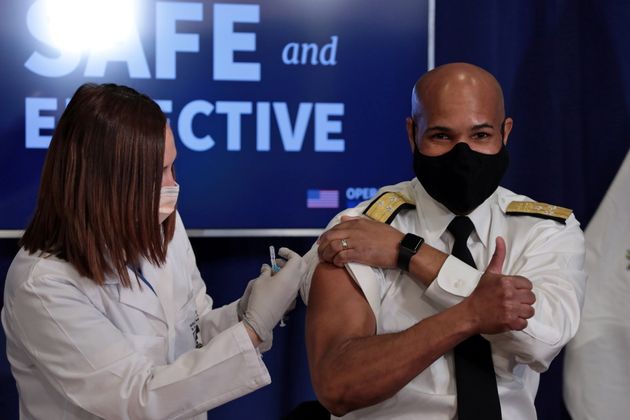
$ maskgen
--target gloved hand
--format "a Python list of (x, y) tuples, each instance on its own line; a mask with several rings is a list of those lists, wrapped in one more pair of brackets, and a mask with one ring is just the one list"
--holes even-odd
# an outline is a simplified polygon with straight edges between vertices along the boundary
[[(239, 321), (243, 321), (249, 302), (249, 298), (251, 294), (252, 287), (256, 279), (251, 279), (248, 283), (242, 297), (239, 300), (237, 306), (237, 314)], [(267, 264), (263, 264), (260, 271), (262, 275), (266, 270), (271, 270), (271, 267)], [(286, 311), (289, 312), (295, 308), (295, 300)], [(284, 267), (285, 261), (283, 260), (278, 260), (277, 263), (280, 267)]]
[(248, 298), (247, 307), (243, 319), (251, 326), (262, 341), (266, 341), (271, 338), (273, 329), (296, 298), (298, 290), (305, 279), (307, 271), (307, 267), (300, 255), (286, 248), (280, 248), (277, 254), (287, 260), (280, 272), (272, 274), (271, 268), (267, 265), (263, 266), (260, 276), (251, 282), (251, 291)]
[[(249, 302), (249, 298), (251, 294), (252, 287), (255, 281), (256, 280), (250, 280), (247, 285), (242, 297), (239, 300), (237, 306), (237, 314), (239, 321), (243, 321)], [(264, 266), (261, 269), (261, 273), (262, 273)]]

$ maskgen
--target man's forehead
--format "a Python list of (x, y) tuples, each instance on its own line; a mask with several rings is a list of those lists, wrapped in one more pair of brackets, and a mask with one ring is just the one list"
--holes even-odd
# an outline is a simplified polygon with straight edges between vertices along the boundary
[(502, 96), (500, 92), (492, 84), (484, 83), (481, 81), (473, 79), (468, 79), (464, 80), (446, 80), (441, 83), (432, 83), (428, 85), (420, 91), (420, 99), (427, 104), (433, 101), (445, 102), (458, 101), (460, 102), (465, 101), (480, 100), (492, 102), (500, 101)]
[(502, 90), (495, 78), (488, 72), (476, 66), (464, 63), (454, 63), (438, 67), (422, 76), (414, 86), (415, 104), (412, 104), (412, 112), (423, 110), (422, 114), (460, 108), (457, 112), (468, 109), (472, 112), (483, 113), (487, 112), (500, 114), (500, 118), (503, 118), (504, 108)]
[(422, 107), (424, 110), (420, 116), (427, 121), (457, 121), (461, 123), (467, 122), (471, 125), (484, 123), (498, 119), (503, 119), (502, 106), (495, 98), (479, 96), (466, 96), (456, 96), (434, 97), (429, 100), (423, 101)]
[(423, 111), (420, 116), (429, 121), (434, 121), (437, 125), (440, 121), (452, 123), (472, 125), (495, 122), (504, 118), (503, 104), (499, 97), (486, 89), (479, 89), (470, 86), (459, 89), (454, 89), (451, 85), (449, 88), (434, 94), (423, 96), (421, 100), (421, 107)]

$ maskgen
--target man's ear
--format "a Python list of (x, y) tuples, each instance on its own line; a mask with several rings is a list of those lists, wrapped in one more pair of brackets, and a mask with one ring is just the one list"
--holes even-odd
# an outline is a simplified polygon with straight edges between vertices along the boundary
[(416, 126), (415, 122), (412, 117), (407, 117), (406, 120), (406, 128), (409, 144), (412, 152), (414, 152), (415, 146), (416, 130)]
[(509, 134), (510, 134), (513, 127), (513, 122), (512, 118), (508, 117), (504, 120), (503, 127), (503, 141), (504, 145), (506, 145), (508, 140)]

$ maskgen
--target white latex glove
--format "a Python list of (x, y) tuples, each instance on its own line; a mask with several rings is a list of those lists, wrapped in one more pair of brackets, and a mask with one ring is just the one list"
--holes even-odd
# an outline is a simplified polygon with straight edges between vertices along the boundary
[[(255, 280), (250, 280), (247, 285), (242, 297), (239, 300), (237, 306), (237, 314), (239, 321), (243, 320), (249, 303), (249, 299), (251, 292), (252, 287)], [(262, 274), (262, 267), (261, 272)]]
[(271, 268), (267, 265), (263, 265), (261, 275), (251, 282), (251, 290), (243, 320), (249, 324), (263, 342), (269, 340), (272, 336), (272, 330), (281, 319), (284, 314), (297, 297), (297, 293), (306, 276), (307, 268), (301, 256), (287, 248), (280, 248), (277, 254), (287, 260), (280, 272), (272, 274)]
[[(251, 279), (248, 283), (242, 297), (239, 300), (237, 306), (237, 314), (239, 321), (243, 320), (245, 316), (249, 302), (249, 298), (251, 294), (252, 287), (256, 279)], [(271, 267), (267, 264), (262, 264), (260, 271), (261, 275), (266, 270), (271, 270)], [(277, 263), (279, 267), (284, 267), (285, 261), (281, 259), (278, 259)], [(288, 312), (295, 308), (295, 301), (288, 309)], [(272, 272), (272, 276), (276, 273)]]
[[(252, 287), (256, 279), (249, 281), (243, 294), (243, 295), (239, 300), (237, 306), (237, 314), (239, 321), (244, 321), (245, 315), (249, 302), (249, 298), (251, 294)], [(273, 335), (269, 340), (261, 342), (258, 348), (261, 352), (265, 352), (269, 350), (272, 346), (273, 342)], [(266, 263), (261, 268), (261, 274), (266, 267), (270, 268)]]

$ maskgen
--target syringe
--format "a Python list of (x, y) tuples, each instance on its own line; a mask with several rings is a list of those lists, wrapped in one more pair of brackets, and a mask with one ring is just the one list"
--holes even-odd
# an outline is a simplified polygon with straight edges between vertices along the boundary
[(270, 258), (272, 271), (276, 273), (280, 271), (280, 267), (278, 265), (276, 261), (275, 247), (272, 244), (269, 248)]

